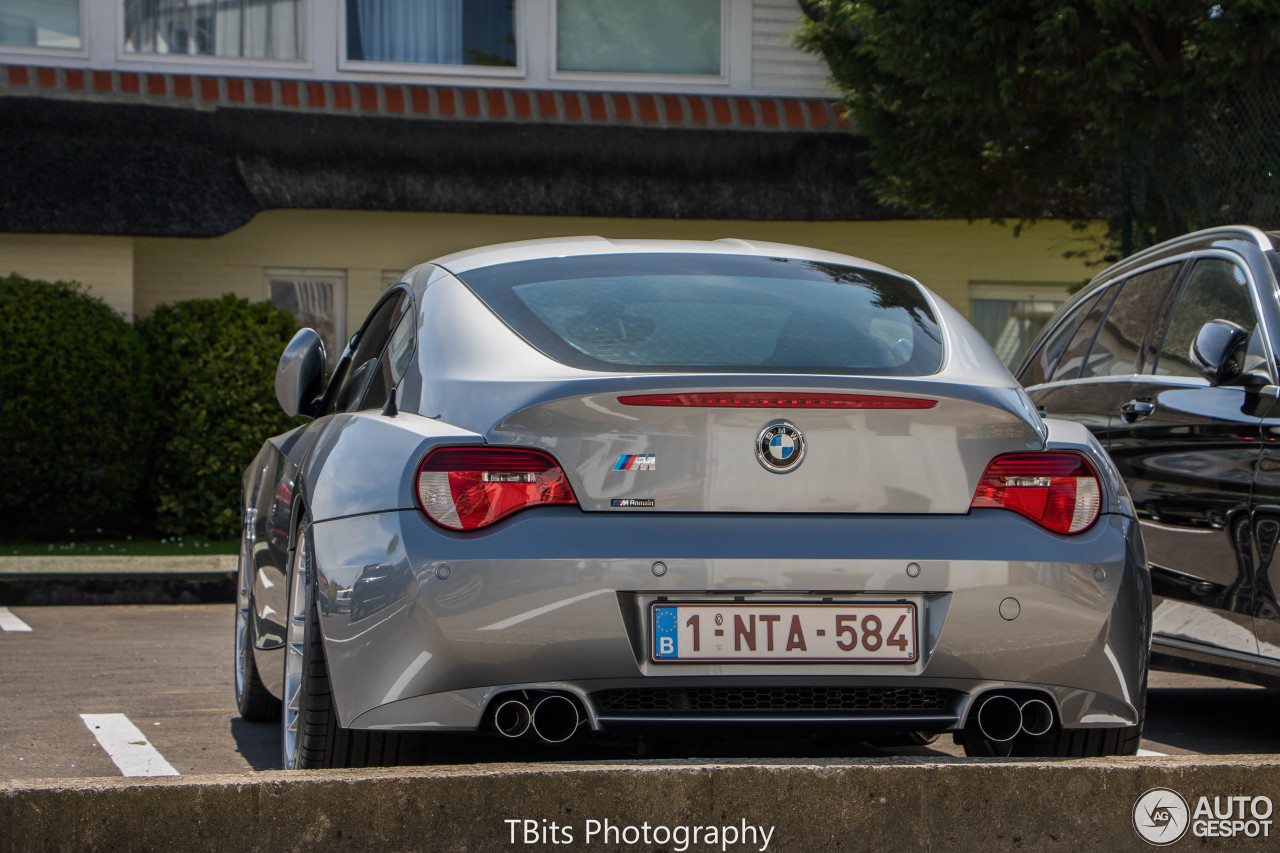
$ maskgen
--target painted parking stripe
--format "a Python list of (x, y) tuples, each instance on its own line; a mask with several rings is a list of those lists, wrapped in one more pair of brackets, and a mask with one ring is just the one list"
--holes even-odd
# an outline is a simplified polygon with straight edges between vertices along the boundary
[(0, 630), (8, 632), (29, 632), (32, 630), (30, 626), (17, 616), (12, 613), (7, 607), (0, 606)]
[(1136, 755), (1140, 757), (1167, 757), (1166, 753), (1140, 748), (1137, 752)]
[(162, 776), (175, 776), (180, 775), (149, 742), (140, 730), (123, 714), (80, 714), (81, 718), (103, 748), (125, 777)]

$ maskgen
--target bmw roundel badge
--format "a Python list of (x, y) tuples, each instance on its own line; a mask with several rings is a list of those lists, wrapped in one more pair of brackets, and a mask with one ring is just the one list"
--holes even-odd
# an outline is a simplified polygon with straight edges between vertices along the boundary
[(756, 450), (757, 458), (765, 469), (777, 473), (786, 473), (798, 466), (804, 456), (805, 444), (803, 434), (791, 423), (784, 421), (775, 421), (764, 428), (757, 437)]

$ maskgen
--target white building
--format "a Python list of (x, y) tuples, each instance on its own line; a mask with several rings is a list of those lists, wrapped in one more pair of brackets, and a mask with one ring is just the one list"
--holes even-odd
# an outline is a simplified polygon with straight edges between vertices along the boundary
[(824, 63), (788, 43), (802, 12), (791, 0), (0, 0), (0, 265), (0, 273), (81, 280), (125, 315), (146, 314), (158, 303), (230, 293), (279, 301), (327, 327), (334, 339), (354, 328), (386, 282), (409, 265), (471, 245), (548, 235), (743, 237), (801, 243), (862, 255), (913, 274), (979, 320), (1011, 353), (1027, 335), (1019, 313), (1041, 314), (1088, 272), (1061, 256), (1073, 237), (1062, 223), (1043, 223), (1017, 239), (1005, 228), (982, 223), (904, 220), (859, 189), (861, 145), (825, 86)]

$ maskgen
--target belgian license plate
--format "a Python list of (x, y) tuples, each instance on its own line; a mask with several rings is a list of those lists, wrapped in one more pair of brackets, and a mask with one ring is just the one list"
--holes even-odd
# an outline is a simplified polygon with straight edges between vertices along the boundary
[(916, 606), (911, 602), (819, 604), (748, 604), (736, 603), (654, 603), (651, 610), (652, 656), (654, 661), (815, 662), (915, 662), (917, 655)]

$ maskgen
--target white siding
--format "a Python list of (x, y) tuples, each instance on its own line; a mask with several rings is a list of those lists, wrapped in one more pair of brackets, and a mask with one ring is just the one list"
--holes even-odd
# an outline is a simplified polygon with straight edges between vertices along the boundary
[(270, 267), (324, 268), (347, 271), (347, 329), (354, 332), (384, 290), (384, 270), (405, 269), (438, 256), (484, 244), (574, 234), (596, 234), (613, 238), (711, 239), (729, 237), (806, 245), (867, 258), (914, 276), (962, 310), (968, 311), (971, 281), (1015, 281), (1029, 283), (1084, 281), (1091, 273), (1080, 260), (1064, 258), (1064, 250), (1084, 244), (1099, 231), (1076, 233), (1064, 222), (1043, 221), (1014, 237), (1012, 227), (942, 220), (855, 222), (734, 221), (511, 216), (433, 213), (275, 210), (261, 213), (245, 226), (218, 238), (136, 238), (137, 312), (144, 317), (158, 304), (193, 298), (215, 298), (228, 291), (255, 300), (264, 299), (263, 270)]
[(658, 92), (809, 97), (826, 97), (826, 66), (819, 57), (803, 53), (792, 47), (788, 38), (802, 15), (796, 0), (723, 0), (725, 74), (704, 77), (628, 74), (564, 74), (554, 71), (554, 0), (518, 0), (515, 6), (520, 65), (515, 68), (405, 66), (349, 62), (342, 57), (343, 4), (337, 0), (314, 0), (306, 4), (305, 58), (297, 61), (254, 60), (222, 57), (130, 53), (123, 49), (123, 3), (119, 0), (81, 0), (84, 47), (76, 50), (0, 45), (0, 63), (147, 73), (344, 81), (586, 91)]
[(796, 0), (754, 0), (752, 27), (752, 90), (823, 96), (828, 94), (826, 82), (828, 71), (826, 64), (820, 57), (800, 51), (791, 44), (790, 35), (797, 27), (802, 15)]
[(99, 298), (127, 319), (132, 320), (134, 309), (134, 238), (125, 236), (108, 236), (0, 233), (0, 277), (16, 273), (28, 278), (50, 281), (76, 281), (84, 285), (88, 293)]

